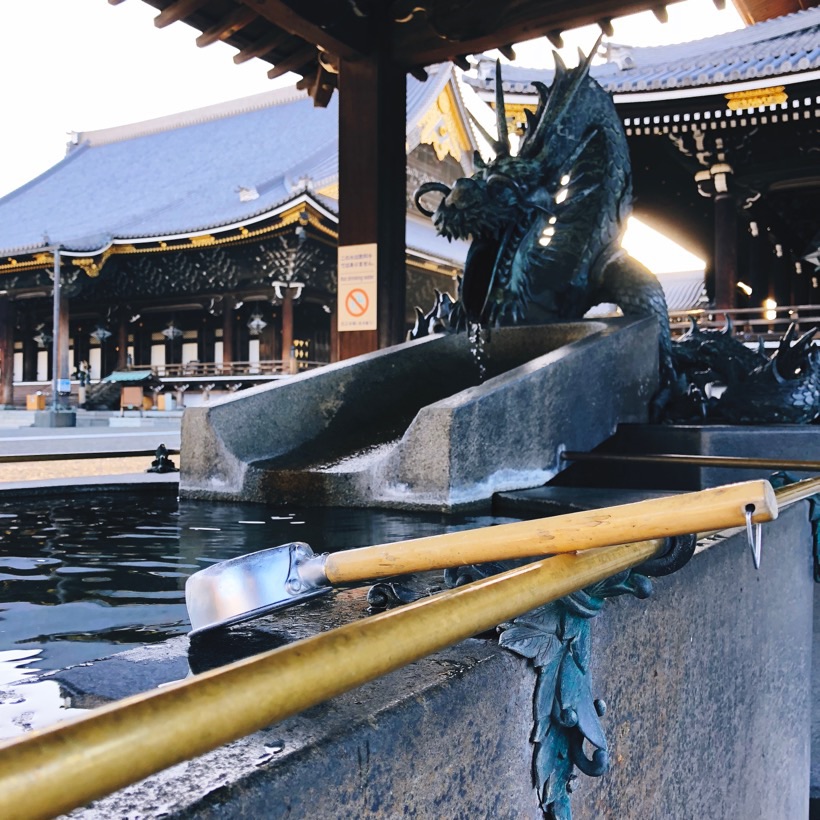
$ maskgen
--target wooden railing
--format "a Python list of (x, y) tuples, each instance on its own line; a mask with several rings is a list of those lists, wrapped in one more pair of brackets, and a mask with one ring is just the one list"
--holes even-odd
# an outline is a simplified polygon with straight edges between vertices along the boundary
[(213, 376), (220, 377), (288, 375), (323, 366), (326, 362), (320, 362), (296, 359), (286, 359), (284, 360), (267, 360), (254, 362), (246, 361), (224, 363), (214, 362), (190, 362), (183, 364), (145, 365), (133, 366), (132, 370), (150, 371), (159, 378), (204, 377)]
[(670, 325), (674, 336), (681, 335), (691, 327), (691, 319), (695, 319), (701, 329), (725, 327), (727, 317), (731, 319), (734, 335), (746, 342), (756, 342), (760, 337), (766, 342), (775, 342), (781, 338), (791, 323), (795, 323), (801, 333), (815, 327), (820, 327), (820, 305), (801, 305), (799, 306), (779, 306), (770, 310), (761, 307), (757, 308), (722, 310), (709, 308), (694, 310), (670, 312)]

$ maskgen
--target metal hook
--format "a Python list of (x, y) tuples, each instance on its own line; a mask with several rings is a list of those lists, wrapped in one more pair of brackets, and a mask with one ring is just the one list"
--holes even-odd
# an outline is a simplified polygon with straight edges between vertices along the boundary
[(752, 518), (754, 510), (754, 505), (750, 505), (746, 507), (745, 514), (747, 539), (752, 552), (755, 567), (758, 571), (760, 567), (762, 543), (762, 525), (759, 523), (753, 523)]

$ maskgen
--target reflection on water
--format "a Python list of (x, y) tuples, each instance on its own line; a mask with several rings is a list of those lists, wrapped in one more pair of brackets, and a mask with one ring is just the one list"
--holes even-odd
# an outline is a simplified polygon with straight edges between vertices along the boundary
[(25, 668), (30, 664), (37, 664), (38, 650), (18, 651), (0, 651), (0, 738), (10, 738), (34, 729), (43, 728), (68, 717), (81, 714), (84, 710), (72, 709), (60, 690), (59, 684), (52, 680), (28, 681), (37, 675), (37, 668)]
[(184, 603), (184, 583), (188, 575), (205, 565), (248, 552), (293, 541), (307, 541), (318, 553), (484, 525), (500, 519), (388, 511), (325, 509), (297, 512), (276, 507), (183, 501), (161, 496), (149, 497), (116, 493), (89, 498), (85, 495), (67, 499), (44, 499), (31, 502), (0, 502), (0, 650), (37, 651), (36, 666), (39, 670), (53, 670), (98, 659), (129, 648), (163, 640), (190, 630)]

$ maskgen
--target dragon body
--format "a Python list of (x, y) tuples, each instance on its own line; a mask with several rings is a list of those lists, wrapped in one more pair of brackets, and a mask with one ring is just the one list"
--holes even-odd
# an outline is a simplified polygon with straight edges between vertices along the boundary
[[(652, 315), (658, 319), (663, 363), (671, 373), (671, 344), (665, 298), (659, 280), (622, 250), (620, 242), (631, 207), (631, 171), (627, 140), (609, 94), (589, 76), (589, 58), (568, 71), (556, 55), (556, 75), (551, 87), (535, 82), (540, 99), (535, 113), (529, 112), (526, 132), (514, 155), (508, 134), (500, 65), (496, 67), (496, 110), (498, 139), (485, 134), (496, 154), (489, 163), (476, 156), (476, 171), (471, 177), (458, 179), (452, 188), (437, 182), (424, 183), (415, 194), (417, 208), (432, 218), (440, 236), (472, 240), (455, 306), (440, 298), (430, 313), (420, 315), (413, 335), (424, 335), (434, 327), (462, 330), (468, 325), (530, 324), (581, 318), (589, 308), (602, 302), (616, 303), (625, 315)], [(424, 206), (421, 199), (435, 192), (442, 196), (434, 211)]]
[[(667, 421), (707, 421), (737, 424), (811, 423), (820, 420), (820, 351), (812, 343), (818, 329), (811, 329), (798, 338), (796, 325), (790, 326), (773, 355), (767, 356), (762, 348), (755, 353), (731, 335), (731, 323), (723, 330), (701, 330), (694, 321), (692, 328), (674, 344), (673, 354), (676, 367), (688, 389), (689, 402), (671, 402), (665, 409)], [(718, 398), (706, 398), (706, 384), (722, 384), (726, 388)]]

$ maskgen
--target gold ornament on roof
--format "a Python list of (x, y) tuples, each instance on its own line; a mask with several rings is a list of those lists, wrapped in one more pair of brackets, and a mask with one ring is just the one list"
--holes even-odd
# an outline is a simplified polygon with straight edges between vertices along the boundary
[(420, 134), (420, 142), (432, 146), (439, 161), (443, 161), (448, 154), (460, 162), (463, 153), (469, 151), (471, 145), (463, 123), (457, 114), (458, 109), (452, 88), (448, 85), (441, 93), (437, 99), (436, 104), (428, 109), (421, 118), (419, 122)]
[(724, 95), (727, 100), (727, 107), (731, 110), (743, 110), (763, 107), (785, 103), (789, 99), (784, 86), (775, 86), (728, 93)]

